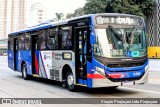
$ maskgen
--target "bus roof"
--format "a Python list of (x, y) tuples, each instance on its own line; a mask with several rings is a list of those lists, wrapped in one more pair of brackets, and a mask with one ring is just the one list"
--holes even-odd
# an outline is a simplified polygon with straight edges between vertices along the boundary
[(25, 29), (9, 33), (9, 35), (15, 35), (16, 34), (29, 32), (33, 31), (47, 28), (59, 25), (67, 24), (69, 21), (77, 20), (83, 18), (92, 17), (105, 15), (108, 16), (122, 16), (135, 17), (139, 17), (139, 16), (127, 14), (115, 13), (99, 13), (97, 14), (90, 14), (77, 17), (73, 18), (60, 21), (56, 22), (44, 22), (34, 26), (29, 27)]

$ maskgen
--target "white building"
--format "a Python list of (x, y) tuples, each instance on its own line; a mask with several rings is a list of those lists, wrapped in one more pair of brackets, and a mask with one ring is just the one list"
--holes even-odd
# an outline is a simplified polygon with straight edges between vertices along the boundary
[(32, 26), (43, 22), (46, 21), (47, 17), (47, 11), (44, 7), (43, 4), (39, 3), (34, 3), (36, 4), (32, 4), (31, 7), (29, 15), (29, 22), (28, 26)]
[(5, 39), (7, 35), (6, 29), (7, 23), (7, 0), (0, 0), (0, 39)]
[(27, 15), (27, 0), (0, 0), (0, 39), (5, 39), (7, 38), (7, 34), (13, 31), (16, 31), (22, 29), (26, 27)]

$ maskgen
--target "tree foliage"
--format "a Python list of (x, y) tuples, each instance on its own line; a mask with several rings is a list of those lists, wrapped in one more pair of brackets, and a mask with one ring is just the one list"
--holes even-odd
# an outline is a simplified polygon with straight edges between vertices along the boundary
[(84, 7), (84, 10), (85, 14), (89, 14), (98, 13), (104, 13), (105, 12), (105, 8), (107, 5), (107, 4), (106, 0), (85, 0), (87, 1)]
[(61, 20), (63, 20), (61, 19), (65, 16), (64, 15), (63, 13), (55, 13), (56, 18), (52, 19), (57, 21)]
[(84, 9), (83, 8), (79, 8), (75, 10), (74, 13), (69, 13), (66, 15), (66, 19), (70, 19), (71, 18), (80, 16), (84, 15)]
[(84, 13), (86, 14), (101, 13), (108, 12), (119, 13), (123, 13), (136, 15), (141, 16), (145, 18), (155, 9), (155, 1), (157, 0), (85, 0), (87, 1), (83, 9), (84, 9)]

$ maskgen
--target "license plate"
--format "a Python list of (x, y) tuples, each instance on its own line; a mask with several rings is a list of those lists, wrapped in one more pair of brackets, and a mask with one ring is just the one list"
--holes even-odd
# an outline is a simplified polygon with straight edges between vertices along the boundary
[(126, 86), (129, 85), (133, 85), (133, 81), (124, 81), (126, 82), (122, 82), (122, 85)]

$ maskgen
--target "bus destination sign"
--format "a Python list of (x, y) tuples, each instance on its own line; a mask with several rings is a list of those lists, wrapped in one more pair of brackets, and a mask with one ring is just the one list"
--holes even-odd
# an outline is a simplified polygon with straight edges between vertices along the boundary
[(133, 17), (129, 17), (125, 16), (127, 17), (122, 16), (124, 17), (117, 16), (119, 17), (112, 16), (114, 17), (110, 16), (108, 17), (102, 16), (100, 17), (98, 17), (96, 18), (97, 24), (110, 24), (125, 25), (142, 25), (143, 23), (142, 24), (143, 20), (141, 18)]

